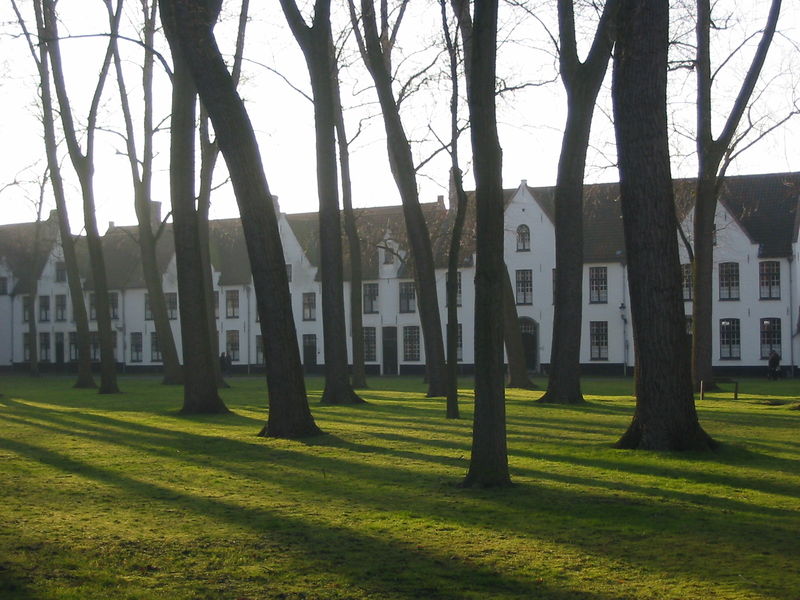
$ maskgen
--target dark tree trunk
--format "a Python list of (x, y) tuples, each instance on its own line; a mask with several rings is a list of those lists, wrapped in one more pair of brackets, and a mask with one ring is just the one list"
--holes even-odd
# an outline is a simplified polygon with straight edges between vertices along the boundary
[[(152, 52), (156, 14), (156, 0), (150, 7), (145, 1), (142, 6), (143, 20), (143, 41), (145, 46), (142, 81), (143, 91), (143, 157), (139, 159), (135, 142), (132, 113), (128, 100), (128, 94), (116, 39), (112, 38), (114, 60), (121, 103), (125, 124), (125, 140), (134, 191), (134, 202), (138, 225), (138, 239), (144, 280), (163, 362), (164, 374), (162, 382), (166, 384), (182, 384), (183, 374), (168, 315), (166, 302), (156, 256), (156, 237), (153, 231), (153, 220), (151, 214), (151, 193), (153, 146), (153, 67), (154, 57)], [(113, 19), (110, 5), (108, 5), (109, 19)]]
[[(53, 79), (60, 107), (61, 117), (70, 158), (79, 180), (82, 194), (85, 230), (95, 293), (95, 301), (101, 360), (101, 383), (98, 391), (102, 394), (120, 393), (117, 385), (107, 280), (102, 244), (96, 221), (93, 182), (94, 137), (97, 113), (112, 54), (112, 45), (109, 43), (95, 90), (88, 118), (85, 156), (81, 151), (73, 123), (70, 104), (65, 85), (58, 40), (57, 21), (54, 2), (46, 0), (44, 14), (47, 32), (48, 50), (53, 69)], [(122, 8), (118, 5), (111, 23), (113, 39), (118, 25)]]
[(212, 31), (215, 15), (203, 0), (162, 0), (162, 17), (170, 43), (180, 51), (188, 66), (201, 99), (214, 126), (219, 146), (226, 161), (239, 207), (254, 283), (267, 364), (267, 381), (269, 393), (269, 419), (261, 434), (276, 437), (297, 438), (321, 433), (309, 411), (291, 307), (287, 275), (277, 222), (252, 125), (217, 46)]
[(508, 375), (507, 388), (537, 389), (528, 376), (527, 362), (520, 328), (514, 290), (507, 268), (504, 263), (502, 307), (504, 327), (504, 340), (508, 362)]
[(560, 59), (561, 77), (567, 93), (567, 120), (560, 154), (555, 195), (555, 219), (556, 265), (554, 314), (548, 389), (538, 402), (568, 404), (584, 403), (580, 385), (580, 347), (582, 316), (583, 245), (583, 180), (591, 126), (596, 99), (607, 69), (615, 34), (614, 26), (618, 4), (616, 0), (607, 0), (597, 28), (593, 44), (585, 61), (581, 64), (577, 51), (573, 6), (573, 0), (559, 0)]
[(511, 483), (508, 467), (505, 422), (503, 341), (503, 321), (497, 318), (497, 299), (502, 298), (505, 266), (503, 252), (504, 205), (502, 183), (502, 152), (497, 134), (495, 104), (495, 68), (497, 25), (497, 0), (476, 3), (472, 35), (472, 61), (468, 91), (475, 176), (477, 216), (476, 221), (475, 332), (475, 408), (470, 468), (462, 485), (472, 487), (488, 487), (507, 486)]
[(628, 262), (630, 295), (636, 356), (636, 410), (630, 427), (617, 443), (620, 448), (659, 450), (707, 450), (715, 445), (699, 424), (694, 403), (689, 358), (685, 352), (686, 344), (674, 205), (667, 132), (666, 95), (669, 9), (667, 0), (643, 4), (634, 0), (622, 0), (618, 22), (618, 46), (615, 55), (612, 94), (617, 140), (622, 212)]
[(353, 390), (349, 379), (348, 368), (343, 290), (341, 227), (339, 208), (335, 128), (335, 94), (333, 85), (335, 74), (330, 18), (330, 0), (316, 0), (313, 25), (308, 28), (293, 0), (281, 0), (281, 4), (292, 31), (305, 56), (310, 76), (314, 103), (317, 175), (319, 202), (319, 226), (322, 304), (325, 362), (325, 386), (321, 400), (322, 404), (350, 404), (364, 402)]
[(389, 163), (401, 198), (411, 253), (414, 263), (420, 321), (423, 334), (427, 371), (428, 397), (446, 396), (447, 390), (446, 364), (440, 314), (436, 288), (434, 262), (429, 233), (419, 201), (415, 169), (409, 142), (404, 129), (393, 90), (389, 56), (383, 52), (389, 52), (389, 45), (381, 43), (377, 28), (373, 0), (361, 0), (363, 29), (364, 58), (373, 79), (381, 108), (385, 128)]
[[(460, 250), (468, 202), (468, 198), (463, 186), (462, 175), (458, 162), (458, 156), (456, 148), (457, 139), (453, 139), (451, 154), (452, 158), (451, 176), (450, 178), (456, 202), (456, 211), (450, 240), (446, 286), (447, 310), (447, 384), (446, 417), (450, 419), (460, 418), (458, 399), (458, 278), (458, 267), (460, 263)], [(457, 100), (457, 88), (454, 77), (453, 99), (451, 103), (451, 114), (455, 122), (454, 104)]]
[[(73, 308), (73, 316), (76, 324), (78, 348), (78, 374), (74, 388), (96, 388), (91, 370), (89, 329), (86, 308), (84, 301), (78, 264), (66, 206), (66, 200), (57, 152), (57, 145), (55, 133), (53, 104), (50, 83), (50, 72), (47, 48), (44, 44), (39, 46), (38, 53), (32, 45), (31, 52), (39, 70), (45, 149), (50, 177), (57, 209), (59, 232), (67, 276), (67, 281)], [(41, 0), (34, 0), (34, 7), (37, 29), (40, 39), (47, 39), (42, 9)]]
[(38, 283), (40, 268), (39, 256), (40, 252), (41, 228), (42, 226), (41, 217), (42, 204), (40, 200), (37, 210), (37, 218), (35, 224), (34, 240), (30, 252), (30, 258), (28, 267), (29, 287), (29, 311), (28, 315), (29, 355), (29, 375), (36, 378), (40, 375), (38, 346), (36, 322), (37, 318), (36, 306), (38, 298)]
[(711, 66), (710, 33), (712, 28), (711, 5), (710, 0), (698, 0), (696, 29), (697, 115), (697, 133), (698, 175), (695, 192), (693, 271), (693, 328), (692, 365), (694, 389), (699, 390), (702, 381), (706, 390), (716, 388), (713, 377), (712, 360), (713, 237), (715, 212), (719, 190), (731, 158), (730, 154), (737, 129), (751, 98), (773, 39), (782, 4), (781, 0), (772, 0), (769, 13), (756, 51), (719, 137), (714, 139), (712, 129), (712, 89), (713, 77)]
[[(200, 250), (200, 239), (195, 206), (194, 177), (196, 91), (181, 52), (175, 45), (171, 43), (173, 58), (173, 80), (170, 159), (170, 186), (179, 294), (181, 330), (185, 369), (183, 413), (224, 413), (229, 411), (218, 394), (215, 373), (216, 356), (211, 351), (211, 341), (206, 323), (207, 308)], [(162, 16), (166, 30), (172, 25)]]
[(368, 387), (366, 377), (363, 331), (363, 284), (361, 247), (356, 220), (352, 203), (352, 189), (349, 156), (349, 144), (346, 133), (338, 76), (338, 66), (334, 60), (334, 67), (337, 71), (334, 81), (336, 133), (339, 151), (339, 163), (342, 182), (342, 198), (344, 218), (344, 227), (348, 242), (350, 257), (351, 276), (350, 301), (352, 350), (353, 355), (351, 381), (354, 389), (363, 389)]

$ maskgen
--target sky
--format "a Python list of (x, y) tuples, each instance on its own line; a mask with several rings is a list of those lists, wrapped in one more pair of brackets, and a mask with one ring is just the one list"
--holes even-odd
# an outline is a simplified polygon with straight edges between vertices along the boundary
[[(270, 188), (286, 213), (314, 211), (317, 205), (312, 103), (293, 87), (310, 94), (305, 63), (276, 3), (253, 2), (248, 26), (241, 92), (255, 127)], [(502, 5), (498, 74), (507, 85), (523, 87), (498, 99), (499, 132), (504, 154), (504, 187), (517, 187), (522, 179), (532, 186), (554, 185), (565, 112), (563, 88), (557, 78), (554, 46), (542, 24), (554, 26), (552, 8), (539, 9), (536, 21)], [(45, 164), (34, 65), (8, 2), (0, 6), (0, 56), (4, 75), (0, 81), (0, 134), (5, 143), (0, 145), (0, 224), (33, 220)], [(370, 83), (350, 36), (345, 45), (342, 86), (349, 134), (361, 131), (352, 143), (351, 154), (355, 206), (374, 206), (400, 203), (388, 166), (383, 125)], [(105, 9), (101, 0), (60, 0), (61, 32), (67, 83), (77, 121), (84, 124), (106, 40), (91, 35), (108, 29)], [(102, 233), (111, 221), (119, 225), (135, 223), (129, 166), (118, 131), (122, 129), (116, 80), (108, 77), (97, 136), (96, 184), (97, 222)], [(785, 2), (779, 34), (769, 57), (754, 114), (785, 115), (800, 95), (800, 7)], [(431, 76), (425, 88), (404, 102), (402, 113), (418, 161), (424, 160), (440, 146), (435, 138), (449, 136), (446, 110), (451, 87), (446, 77)], [(414, 0), (400, 30), (394, 64), (400, 82), (434, 60), (441, 38), (438, 7), (428, 0)], [(734, 162), (729, 174), (800, 171), (800, 117), (771, 133)], [(674, 177), (692, 177), (696, 168), (691, 143), (694, 79), (687, 71), (677, 69), (669, 81)], [(617, 181), (608, 77), (598, 100), (586, 173), (587, 182)], [(157, 67), (155, 115), (161, 127), (157, 135), (153, 200), (160, 200), (168, 211), (168, 117), (170, 94), (166, 73)], [(746, 16), (715, 43), (716, 63), (746, 36), (757, 31), (766, 14), (766, 2), (726, 0), (733, 14)], [(418, 180), (421, 201), (430, 202), (447, 193), (449, 158), (442, 152), (420, 170)], [(746, 47), (741, 60), (728, 61), (716, 82), (717, 130), (750, 55)], [(235, 217), (239, 213), (221, 160), (214, 180), (219, 186), (212, 199), (212, 218)], [(140, 48), (123, 42), (127, 86), (135, 113), (138, 107)], [(223, 53), (232, 54), (238, 1), (228, 0), (216, 31)], [(72, 228), (81, 231), (80, 191), (62, 145)], [(460, 151), (469, 186), (471, 149), (468, 134), (461, 137)], [(123, 21), (126, 32), (131, 35), (139, 3), (128, 0)], [(691, 30), (684, 25), (674, 28), (673, 38), (686, 40)], [(45, 214), (54, 207), (49, 188), (45, 188)], [(592, 31), (593, 20), (578, 20), (583, 31)], [(160, 39), (158, 49), (169, 59), (167, 44)], [(21, 0), (22, 10), (30, 10), (28, 1)]]

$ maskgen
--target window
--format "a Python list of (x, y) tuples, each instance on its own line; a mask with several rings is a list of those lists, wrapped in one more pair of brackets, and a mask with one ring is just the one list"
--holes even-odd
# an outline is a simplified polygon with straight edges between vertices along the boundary
[(403, 337), (404, 361), (420, 361), (420, 330), (419, 326), (407, 326), (403, 328)]
[(682, 296), (684, 301), (689, 301), (693, 300), (693, 272), (691, 263), (681, 264), (682, 288)]
[(72, 331), (68, 335), (68, 342), (69, 346), (68, 350), (69, 354), (69, 361), (78, 361), (78, 353), (77, 332)]
[(778, 261), (765, 261), (759, 263), (760, 299), (780, 299), (781, 295), (780, 290), (780, 265)]
[[(462, 306), (462, 279), (460, 271), (456, 271), (456, 306)], [(449, 283), (449, 270), (447, 276), (447, 280)]]
[(61, 294), (55, 296), (55, 321), (66, 321), (66, 315), (67, 299), (66, 295)]
[(363, 327), (364, 357), (365, 362), (374, 362), (377, 360), (376, 343), (376, 327)]
[(286, 269), (287, 279), (290, 284), (292, 281), (292, 266), (291, 264), (287, 264), (285, 265)]
[(739, 300), (740, 296), (739, 281), (739, 267), (738, 263), (732, 262), (719, 264), (719, 298), (721, 301), (734, 300)]
[(598, 267), (589, 267), (589, 273), (590, 303), (607, 303), (608, 301), (607, 291), (608, 287), (607, 276), (607, 267), (603, 266)]
[(31, 320), (32, 308), (32, 300), (31, 296), (23, 296), (22, 299), (23, 310), (22, 317), (23, 322), (28, 322)]
[(158, 341), (157, 332), (151, 332), (150, 337), (151, 361), (154, 362), (162, 362), (162, 357), (159, 346)]
[(153, 317), (150, 303), (149, 294), (145, 292), (144, 299), (144, 316), (145, 320), (153, 320)]
[(462, 324), (458, 322), (457, 327), (457, 361), (459, 362), (463, 360), (463, 355), (462, 332)]
[(316, 320), (316, 295), (313, 291), (309, 293), (303, 293), (302, 298), (302, 313), (304, 321), (312, 321)]
[(412, 313), (416, 312), (416, 295), (414, 282), (400, 282), (399, 287), (399, 313)]
[(65, 263), (62, 261), (60, 261), (55, 263), (55, 278), (56, 282), (66, 282), (67, 277)]
[(6, 277), (0, 277), (0, 295), (7, 295), (8, 293), (8, 278)]
[(100, 344), (99, 335), (97, 331), (92, 331), (89, 333), (90, 337), (90, 360), (96, 361), (100, 360)]
[(365, 283), (363, 286), (363, 314), (375, 314), (379, 312), (378, 300), (379, 288), (377, 283)]
[(167, 315), (169, 320), (173, 320), (177, 319), (178, 315), (178, 300), (176, 292), (166, 292), (165, 295), (165, 299), (167, 311)]
[(113, 321), (119, 319), (119, 296), (117, 292), (109, 292), (108, 294), (110, 317)]
[(740, 324), (739, 319), (722, 319), (720, 322), (720, 358), (729, 360), (741, 358), (740, 340)]
[(239, 330), (228, 330), (226, 333), (226, 351), (231, 361), (239, 361), (240, 359)]
[(29, 332), (23, 332), (23, 360), (27, 362), (31, 360), (31, 337)]
[(265, 365), (263, 339), (262, 335), (256, 335), (256, 365)]
[(761, 359), (768, 359), (771, 352), (774, 351), (780, 355), (781, 353), (781, 318), (762, 318), (760, 326), (760, 335)]
[(523, 224), (517, 228), (517, 252), (526, 251), (530, 251), (530, 230), (528, 226)]
[(524, 270), (516, 270), (516, 303), (519, 305), (532, 305), (532, 270), (528, 269)]
[(388, 243), (383, 246), (383, 250), (384, 258), (383, 263), (388, 265), (394, 263), (394, 254)]
[(96, 294), (93, 292), (89, 294), (89, 320), (96, 320), (97, 309), (96, 306)]
[(238, 290), (228, 290), (225, 292), (226, 298), (226, 318), (239, 318), (239, 294)]
[(607, 321), (590, 321), (590, 356), (591, 360), (608, 360), (608, 326)]
[(215, 319), (219, 319), (219, 301), (220, 297), (218, 291), (214, 291), (213, 293), (214, 309), (214, 315)]
[(130, 348), (131, 362), (142, 362), (143, 358), (143, 338), (141, 332), (132, 332), (130, 340)]
[(50, 296), (39, 296), (39, 322), (48, 322), (50, 319)]
[(39, 332), (39, 360), (45, 362), (50, 362), (50, 332)]

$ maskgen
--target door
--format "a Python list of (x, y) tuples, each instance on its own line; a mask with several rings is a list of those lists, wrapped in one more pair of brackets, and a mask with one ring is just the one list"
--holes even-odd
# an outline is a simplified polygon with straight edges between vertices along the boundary
[(61, 332), (55, 332), (55, 363), (58, 365), (64, 365), (64, 334)]
[(309, 367), (317, 366), (317, 343), (315, 334), (303, 334), (303, 363), (307, 371)]
[(519, 318), (519, 322), (525, 357), (526, 366), (528, 370), (534, 371), (538, 369), (538, 324), (533, 320), (527, 317)]
[(397, 327), (382, 327), (383, 372), (384, 375), (398, 375), (397, 334)]

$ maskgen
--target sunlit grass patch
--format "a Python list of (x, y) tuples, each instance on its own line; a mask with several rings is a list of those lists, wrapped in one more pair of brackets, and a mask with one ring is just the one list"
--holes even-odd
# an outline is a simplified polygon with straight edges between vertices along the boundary
[(614, 600), (620, 598), (796, 599), (800, 583), (800, 442), (798, 437), (797, 386), (793, 381), (741, 380), (737, 401), (728, 382), (698, 403), (702, 424), (723, 446), (713, 454), (628, 452), (611, 448), (630, 420), (634, 405), (631, 379), (585, 379), (586, 405), (563, 407), (535, 403), (544, 389), (507, 391), (509, 461), (515, 486), (505, 490), (465, 490), (457, 487), (468, 466), (471, 442), (472, 392), (464, 379), (460, 420), (445, 420), (444, 398), (426, 398), (419, 378), (371, 378), (365, 406), (320, 406), (321, 379), (308, 379), (313, 414), (326, 435), (300, 441), (257, 438), (266, 416), (265, 384), (262, 378), (234, 377), (223, 395), (232, 415), (189, 417), (179, 415), (182, 391), (151, 378), (122, 378), (123, 395), (107, 396), (70, 388), (71, 379), (6, 377), (0, 381), (0, 598), (316, 598), (321, 599), (518, 598)]

